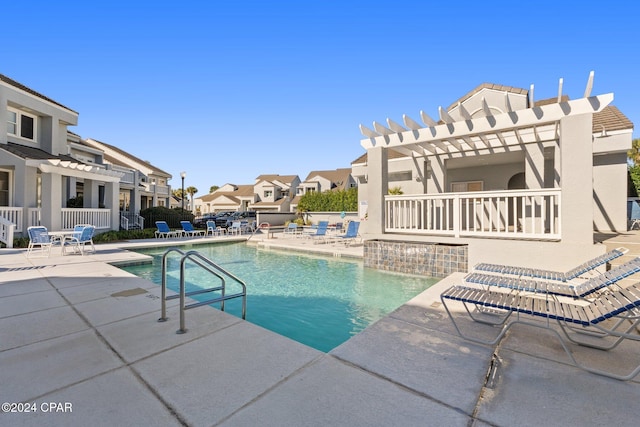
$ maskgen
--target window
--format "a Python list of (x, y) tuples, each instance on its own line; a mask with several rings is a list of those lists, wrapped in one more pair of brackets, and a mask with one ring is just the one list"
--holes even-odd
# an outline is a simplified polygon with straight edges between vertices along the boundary
[(13, 135), (30, 140), (35, 140), (36, 130), (36, 116), (31, 115), (21, 111), (9, 108), (8, 113), (7, 125), (8, 134)]
[(272, 197), (273, 193), (273, 191), (271, 190), (265, 190), (264, 192), (264, 196), (265, 198), (269, 198)]
[(483, 181), (470, 181), (466, 182), (457, 182), (451, 183), (451, 192), (464, 192), (483, 191)]
[(0, 206), (5, 206), (5, 207), (9, 206), (9, 172), (0, 170)]

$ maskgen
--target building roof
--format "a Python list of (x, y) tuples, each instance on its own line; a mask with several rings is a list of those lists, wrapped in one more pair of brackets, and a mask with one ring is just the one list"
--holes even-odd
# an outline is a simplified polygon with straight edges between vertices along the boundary
[(340, 169), (332, 170), (314, 171), (310, 172), (304, 182), (316, 182), (311, 179), (318, 176), (325, 178), (330, 181), (332, 189), (345, 189), (347, 185), (349, 176), (351, 175), (351, 168), (342, 168)]
[[(85, 141), (87, 145), (92, 146), (99, 148), (104, 148), (105, 147), (119, 154), (124, 157), (129, 159), (136, 163), (141, 165), (145, 165), (151, 169), (153, 169), (155, 173), (162, 174), (169, 177), (172, 175), (153, 165), (149, 162), (141, 159), (113, 145), (100, 141), (91, 138), (86, 140)], [(131, 164), (127, 164), (117, 159), (105, 152), (104, 159), (110, 163), (130, 168)]]
[(528, 90), (509, 86), (491, 83), (483, 83), (457, 100), (449, 106), (447, 110), (450, 110), (455, 107), (459, 104), (470, 98), (477, 93), (484, 89), (492, 89), (497, 91), (506, 92), (512, 93), (520, 95), (528, 95)]
[(262, 181), (266, 181), (270, 182), (277, 181), (287, 184), (291, 184), (299, 176), (295, 175), (288, 175), (268, 174), (259, 175), (256, 179), (256, 184)]
[(633, 129), (634, 127), (633, 123), (616, 107), (612, 105), (608, 105), (601, 111), (593, 115), (593, 133), (603, 132), (603, 130), (607, 131), (624, 130)]
[(53, 159), (57, 159), (65, 161), (69, 161), (79, 163), (83, 163), (68, 155), (55, 155), (34, 147), (25, 146), (9, 142), (6, 144), (0, 144), (0, 148), (21, 158), (26, 159), (46, 160)]
[[(408, 156), (404, 154), (392, 149), (388, 149), (387, 153), (388, 159), (393, 159), (404, 158)], [(353, 165), (354, 164), (359, 164), (366, 163), (368, 159), (367, 155), (367, 151), (365, 153), (350, 163)]]
[(14, 80), (0, 73), (0, 81), (1, 81), (15, 88), (23, 91), (39, 98), (54, 104), (76, 114), (78, 114), (77, 112), (54, 100), (45, 96)]

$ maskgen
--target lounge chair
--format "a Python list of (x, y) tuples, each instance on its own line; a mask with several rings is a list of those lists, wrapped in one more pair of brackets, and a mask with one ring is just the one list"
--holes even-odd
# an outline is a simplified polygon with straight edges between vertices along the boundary
[(562, 272), (513, 266), (485, 263), (480, 263), (475, 266), (473, 270), (507, 275), (520, 276), (524, 276), (548, 280), (556, 280), (566, 282), (593, 270), (628, 252), (627, 248), (618, 248), (594, 258), (566, 272)]
[[(534, 294), (500, 288), (484, 289), (466, 285), (455, 285), (441, 293), (441, 301), (456, 330), (461, 337), (470, 341), (488, 345), (495, 345), (514, 324), (523, 324), (549, 330), (558, 337), (563, 348), (575, 366), (593, 373), (620, 380), (630, 380), (640, 372), (640, 364), (625, 376), (589, 367), (577, 361), (565, 340), (584, 346), (605, 350), (612, 349), (625, 339), (640, 341), (640, 335), (634, 331), (640, 321), (640, 282), (624, 289), (601, 293), (588, 304), (580, 300), (549, 294)], [(496, 337), (489, 341), (477, 338), (464, 334), (456, 322), (447, 302), (457, 301), (463, 304), (466, 311), (473, 320), (494, 326), (503, 325)], [(468, 306), (482, 307), (499, 310), (506, 314), (493, 321), (477, 318)], [(590, 330), (597, 330), (599, 337), (615, 337), (613, 343), (607, 341), (607, 345), (602, 345), (602, 340), (585, 341), (577, 338), (591, 335)], [(585, 329), (587, 334), (571, 334), (577, 325)], [(547, 319), (545, 322), (526, 320), (528, 316)], [(552, 326), (552, 321), (556, 321), (562, 333)], [(517, 314), (515, 320), (507, 321), (513, 313)]]
[(296, 237), (300, 234), (299, 232), (297, 223), (290, 222), (288, 225), (284, 230), (283, 233), (284, 236), (291, 236)]
[(230, 227), (228, 227), (227, 232), (230, 236), (232, 234), (237, 235), (242, 234), (242, 222), (240, 221), (233, 221)]
[(325, 239), (328, 227), (328, 221), (319, 221), (317, 225), (317, 228), (312, 232), (303, 233), (303, 237), (319, 240), (321, 240)]
[(71, 236), (65, 238), (62, 244), (63, 246), (63, 254), (65, 253), (67, 247), (71, 247), (74, 252), (84, 255), (86, 250), (86, 246), (90, 244), (91, 251), (95, 253), (95, 247), (92, 238), (96, 228), (92, 225), (79, 225), (74, 228), (75, 233)]
[(359, 236), (358, 232), (360, 223), (359, 221), (351, 221), (348, 225), (345, 234), (332, 237), (338, 241), (343, 241), (347, 245), (356, 240)]
[(31, 226), (27, 228), (29, 239), (27, 254), (28, 257), (33, 255), (35, 249), (39, 249), (39, 253), (44, 257), (45, 253), (47, 257), (50, 256), (52, 245), (59, 243), (59, 240), (53, 238), (49, 235), (46, 227), (42, 226)]
[(184, 236), (190, 237), (201, 236), (205, 237), (206, 230), (204, 230), (194, 229), (194, 228), (190, 221), (180, 221), (182, 228), (182, 232)]
[(157, 229), (155, 232), (155, 238), (161, 238), (178, 237), (182, 235), (182, 231), (172, 231), (169, 227), (166, 221), (156, 221), (156, 225)]
[(617, 283), (621, 280), (634, 274), (640, 272), (640, 257), (637, 257), (606, 272), (595, 275), (586, 280), (576, 279), (570, 282), (556, 281), (547, 281), (511, 276), (490, 274), (474, 272), (468, 274), (464, 279), (466, 283), (473, 283), (481, 285), (505, 288), (517, 291), (522, 291), (540, 293), (548, 293), (573, 297), (576, 298), (583, 298), (587, 297), (593, 293)]
[(226, 233), (226, 228), (216, 226), (215, 220), (209, 220), (206, 222), (207, 228), (205, 235), (208, 235), (210, 232), (212, 236), (219, 236), (224, 233)]

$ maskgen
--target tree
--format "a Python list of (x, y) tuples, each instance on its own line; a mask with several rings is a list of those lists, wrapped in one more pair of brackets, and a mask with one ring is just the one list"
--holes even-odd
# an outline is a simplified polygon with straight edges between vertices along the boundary
[(640, 138), (632, 140), (632, 147), (628, 152), (628, 158), (630, 162), (631, 162), (633, 166), (638, 166), (640, 163)]
[(173, 196), (181, 200), (183, 198), (182, 189), (173, 189), (172, 192)]
[[(632, 148), (628, 152), (629, 174), (634, 185), (636, 193), (640, 194), (640, 139), (633, 139), (632, 142)], [(634, 193), (631, 190), (630, 193)]]
[(190, 205), (193, 211), (193, 198), (194, 194), (198, 192), (198, 190), (196, 187), (190, 186), (185, 189), (185, 192), (190, 195), (191, 204)]
[(221, 187), (218, 187), (220, 186), (214, 185), (210, 187), (209, 192), (209, 193), (213, 193)]

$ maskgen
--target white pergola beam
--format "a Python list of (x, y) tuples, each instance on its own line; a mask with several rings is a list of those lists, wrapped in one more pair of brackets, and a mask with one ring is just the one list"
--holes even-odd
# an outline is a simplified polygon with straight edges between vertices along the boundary
[(403, 115), (403, 121), (408, 128), (412, 130), (418, 130), (424, 127), (406, 115)]
[(451, 116), (450, 116), (448, 112), (440, 106), (438, 107), (440, 119), (444, 122), (448, 124), (453, 124), (456, 120)]
[(589, 75), (587, 84), (585, 90), (584, 94), (584, 98), (586, 98), (590, 97), (593, 86), (594, 76), (594, 71), (591, 71)]
[(389, 128), (393, 131), (399, 133), (406, 131), (407, 129), (402, 126), (396, 122), (388, 118), (387, 119), (387, 123)]
[(427, 113), (421, 110), (420, 112), (421, 120), (429, 127), (436, 127), (438, 124), (435, 120), (430, 117)]
[(359, 125), (360, 131), (364, 136), (365, 136), (369, 138), (374, 138), (380, 136), (378, 133), (361, 124)]
[(377, 131), (386, 129), (387, 134), (371, 138), (374, 145), (380, 145), (389, 147), (414, 143), (429, 142), (482, 134), (496, 134), (504, 146), (504, 138), (500, 137), (501, 132), (511, 131), (516, 128), (523, 129), (528, 127), (552, 124), (567, 116), (599, 112), (613, 101), (612, 93), (592, 97), (573, 100), (560, 104), (556, 103), (544, 105), (534, 110), (530, 108), (495, 115), (489, 120), (485, 117), (471, 119), (471, 126), (456, 126), (452, 129), (446, 124), (437, 125), (431, 129), (420, 129), (402, 132), (400, 136), (394, 135), (392, 131), (384, 127), (376, 127)]
[(472, 118), (471, 114), (468, 111), (464, 106), (462, 103), (458, 103), (459, 110), (462, 116), (465, 120), (471, 120)]
[(387, 128), (383, 125), (375, 121), (374, 120), (373, 125), (373, 126), (376, 132), (383, 135), (390, 135), (396, 133), (390, 129)]

